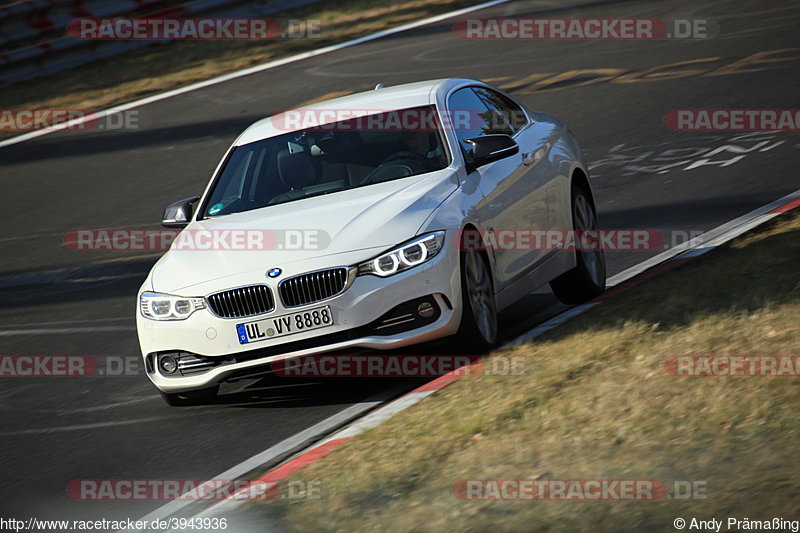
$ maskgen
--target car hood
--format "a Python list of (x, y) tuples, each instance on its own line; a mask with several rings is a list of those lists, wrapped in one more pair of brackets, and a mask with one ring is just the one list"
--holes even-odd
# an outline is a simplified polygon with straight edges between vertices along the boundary
[[(209, 291), (209, 284), (224, 289), (226, 277), (237, 281), (248, 278), (243, 275), (255, 270), (249, 283), (266, 280), (265, 273), (269, 268), (280, 267), (285, 276), (329, 266), (337, 266), (365, 260), (384, 249), (414, 237), (428, 217), (458, 186), (457, 176), (451, 168), (415, 177), (411, 177), (206, 220), (192, 222), (176, 240), (172, 247), (154, 266), (152, 274), (153, 289), (158, 292), (177, 293), (201, 285), (204, 291)], [(235, 232), (240, 236), (250, 234), (263, 235), (264, 249), (239, 245), (224, 231)], [(208, 249), (199, 250), (191, 244), (208, 234), (223, 236), (224, 240)], [(237, 249), (224, 249), (229, 244)]]

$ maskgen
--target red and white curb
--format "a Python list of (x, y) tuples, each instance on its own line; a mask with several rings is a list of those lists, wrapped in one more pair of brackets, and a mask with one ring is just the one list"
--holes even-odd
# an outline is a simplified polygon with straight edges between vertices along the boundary
[(535, 338), (598, 305), (607, 299), (631, 289), (645, 281), (677, 267), (692, 259), (700, 256), (758, 226), (788, 211), (800, 207), (800, 189), (717, 227), (695, 238), (656, 255), (607, 279), (607, 291), (594, 300), (574, 307), (546, 321), (508, 343), (504, 347), (525, 343)]
[[(528, 342), (609, 299), (707, 252), (780, 215), (800, 206), (800, 189), (776, 201), (759, 208), (705, 233), (688, 242), (665, 251), (608, 279), (608, 290), (595, 300), (572, 308), (550, 319), (503, 346), (508, 347)], [(382, 406), (302, 452), (252, 482), (253, 486), (246, 488), (194, 516), (203, 517), (228, 513), (247, 501), (241, 495), (247, 493), (250, 499), (259, 491), (263, 492), (309, 464), (314, 463), (356, 436), (378, 425), (470, 373), (461, 369), (440, 377)], [(474, 366), (482, 364), (478, 361)]]
[[(324, 457), (354, 437), (378, 425), (404, 410), (412, 406), (441, 389), (456, 381), (463, 375), (471, 373), (462, 368), (439, 377), (415, 389), (371, 412), (304, 451), (258, 478), (253, 480), (250, 485), (194, 516), (207, 517), (227, 513), (266, 492), (277, 483), (286, 479), (302, 468)], [(479, 361), (470, 366), (480, 365)]]

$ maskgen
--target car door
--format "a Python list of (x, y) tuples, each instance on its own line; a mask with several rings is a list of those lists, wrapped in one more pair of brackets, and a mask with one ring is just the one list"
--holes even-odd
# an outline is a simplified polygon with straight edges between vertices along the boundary
[(528, 238), (535, 232), (550, 229), (552, 221), (552, 206), (548, 200), (548, 187), (551, 173), (547, 170), (546, 143), (539, 138), (534, 126), (520, 107), (502, 94), (484, 87), (468, 87), (457, 90), (449, 98), (449, 109), (454, 116), (470, 116), (468, 121), (453, 121), (462, 151), (468, 152), (470, 144), (463, 142), (468, 138), (489, 134), (507, 134), (512, 136), (520, 147), (520, 152), (514, 156), (486, 165), (475, 170), (479, 175), (479, 186), (485, 197), (477, 209), (478, 217), (483, 221), (487, 236), (492, 242), (499, 290), (527, 273), (540, 262), (549, 256), (549, 250), (537, 249), (535, 240)]

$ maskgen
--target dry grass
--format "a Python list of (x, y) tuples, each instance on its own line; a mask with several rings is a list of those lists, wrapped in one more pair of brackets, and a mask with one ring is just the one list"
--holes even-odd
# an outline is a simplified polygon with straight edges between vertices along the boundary
[[(323, 460), (295, 474), (297, 480), (322, 480), (323, 500), (250, 504), (246, 514), (277, 514), (288, 527), (299, 531), (672, 531), (675, 517), (706, 519), (734, 516), (766, 520), (775, 516), (798, 520), (800, 463), (795, 456), (800, 435), (799, 378), (678, 378), (665, 373), (663, 361), (671, 355), (800, 355), (800, 215), (744, 237), (728, 247), (637, 287), (531, 344), (493, 355), (524, 358), (524, 375), (468, 377), (343, 446)], [(707, 481), (707, 500), (648, 502), (463, 502), (452, 495), (453, 484), (462, 479), (532, 478), (564, 479), (612, 478)]]
[(153, 45), (47, 77), (20, 83), (0, 89), (0, 108), (49, 109), (100, 109), (166, 90), (172, 89), (273, 60), (355, 38), (387, 28), (480, 2), (473, 0), (329, 0), (277, 14), (272, 18), (289, 19), (317, 19), (323, 21), (320, 38), (266, 41), (186, 41)]

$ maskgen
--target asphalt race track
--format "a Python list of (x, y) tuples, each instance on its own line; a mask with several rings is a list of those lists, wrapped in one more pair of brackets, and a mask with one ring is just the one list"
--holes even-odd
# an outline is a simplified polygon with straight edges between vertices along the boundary
[[(108, 363), (109, 374), (118, 361), (135, 361), (139, 355), (134, 326), (135, 294), (157, 254), (124, 252), (76, 252), (63, 246), (64, 233), (77, 228), (157, 228), (164, 205), (202, 191), (214, 167), (236, 135), (254, 120), (326, 94), (442, 77), (474, 77), (507, 89), (531, 107), (565, 119), (582, 144), (593, 171), (601, 227), (691, 232), (705, 231), (800, 188), (800, 134), (792, 132), (758, 134), (674, 132), (661, 121), (667, 110), (681, 108), (798, 108), (800, 5), (792, 2), (743, 0), (693, 1), (519, 1), (489, 9), (470, 16), (559, 17), (610, 17), (709, 18), (719, 25), (719, 35), (710, 39), (638, 41), (470, 41), (457, 38), (446, 21), (198, 90), (138, 108), (141, 128), (133, 131), (64, 131), (0, 149), (3, 198), (0, 243), (0, 355), (90, 355)], [(6, 378), (0, 388), (0, 515), (21, 518), (137, 518), (160, 506), (162, 502), (78, 502), (68, 497), (65, 488), (72, 479), (206, 479), (331, 415), (396, 383), (388, 380), (327, 382), (266, 380), (233, 385), (217, 406), (170, 408), (140, 372), (79, 378)], [(505, 317), (502, 334), (509, 339), (562, 309), (545, 289), (529, 297)], [(657, 252), (610, 252), (610, 276)]]

